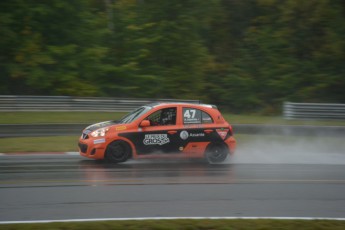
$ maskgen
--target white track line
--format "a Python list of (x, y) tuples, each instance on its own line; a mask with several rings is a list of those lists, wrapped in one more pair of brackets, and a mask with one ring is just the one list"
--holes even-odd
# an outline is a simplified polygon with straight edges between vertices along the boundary
[(52, 220), (45, 220), (11, 221), (0, 221), (0, 224), (19, 224), (38, 223), (42, 223), (65, 222), (81, 222), (104, 221), (121, 221), (144, 220), (172, 220), (183, 219), (200, 220), (207, 219), (218, 220), (223, 219), (232, 220), (236, 220), (240, 219), (245, 220), (255, 220), (259, 219), (278, 220), (332, 220), (345, 221), (345, 218), (334, 218), (312, 217), (139, 217), (137, 218), (104, 218), (82, 219), (74, 219)]

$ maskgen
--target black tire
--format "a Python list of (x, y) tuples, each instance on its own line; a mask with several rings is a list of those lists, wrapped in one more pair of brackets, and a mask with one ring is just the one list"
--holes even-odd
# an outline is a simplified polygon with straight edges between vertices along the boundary
[(105, 154), (105, 156), (106, 160), (112, 163), (119, 163), (127, 161), (131, 156), (131, 148), (129, 144), (127, 142), (123, 141), (119, 140), (121, 141), (115, 141), (109, 144), (106, 149)]
[(213, 143), (215, 144), (210, 144), (207, 148), (205, 154), (205, 158), (207, 161), (207, 162), (211, 164), (215, 163), (219, 163), (224, 162), (227, 158), (229, 154), (229, 150), (225, 144), (219, 143)]

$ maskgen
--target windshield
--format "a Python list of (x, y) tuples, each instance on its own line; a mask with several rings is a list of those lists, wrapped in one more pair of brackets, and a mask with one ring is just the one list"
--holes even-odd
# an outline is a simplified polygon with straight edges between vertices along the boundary
[(128, 114), (118, 121), (118, 123), (123, 124), (125, 124), (130, 123), (138, 118), (143, 114), (150, 110), (151, 108), (152, 110), (152, 107), (144, 106), (142, 107), (140, 107), (137, 109)]

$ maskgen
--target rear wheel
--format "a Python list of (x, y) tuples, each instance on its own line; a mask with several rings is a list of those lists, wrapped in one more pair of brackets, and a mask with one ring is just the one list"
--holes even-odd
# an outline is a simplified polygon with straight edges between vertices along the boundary
[(214, 144), (210, 144), (207, 149), (205, 155), (205, 157), (208, 163), (220, 163), (226, 160), (227, 156), (228, 158), (229, 151), (226, 145), (221, 143), (216, 143)]
[(127, 142), (119, 140), (121, 141), (115, 141), (109, 144), (106, 149), (105, 156), (106, 160), (113, 163), (119, 163), (127, 161), (131, 156), (131, 148)]

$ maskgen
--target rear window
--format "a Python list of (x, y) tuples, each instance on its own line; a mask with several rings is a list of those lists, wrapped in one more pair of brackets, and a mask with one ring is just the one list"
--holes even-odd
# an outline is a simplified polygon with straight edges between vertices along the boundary
[(186, 124), (202, 124), (213, 123), (213, 120), (211, 116), (207, 113), (198, 109), (192, 108), (183, 108), (183, 123)]

